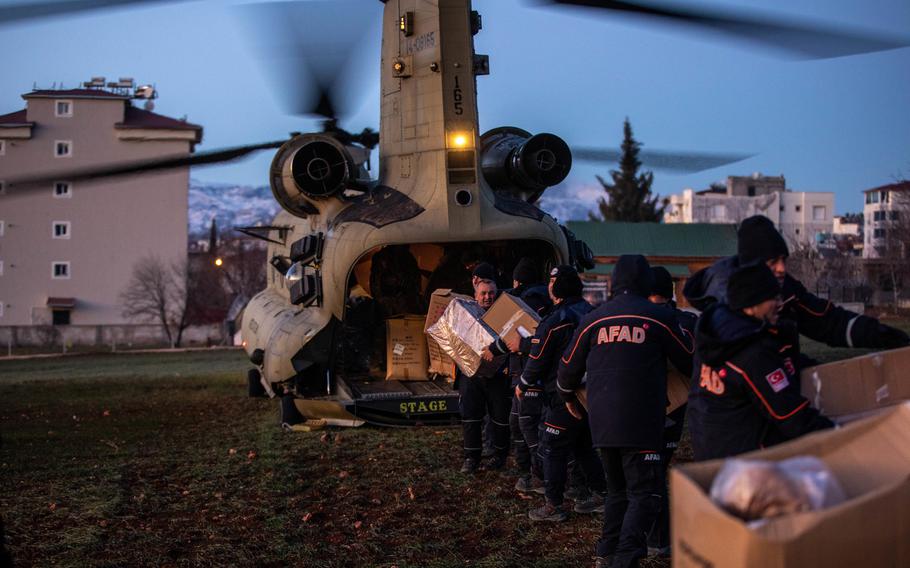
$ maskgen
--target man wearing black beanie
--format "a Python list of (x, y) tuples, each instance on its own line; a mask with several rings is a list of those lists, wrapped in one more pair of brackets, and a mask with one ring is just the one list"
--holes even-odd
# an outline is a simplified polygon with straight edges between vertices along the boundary
[(785, 241), (767, 217), (757, 215), (746, 219), (741, 223), (738, 232), (738, 254), (721, 260), (713, 265), (694, 274), (685, 285), (684, 294), (692, 306), (703, 311), (716, 302), (727, 301), (727, 281), (738, 268), (754, 264), (763, 264), (770, 268), (781, 286), (781, 301), (780, 318), (794, 322), (800, 334), (835, 347), (880, 348), (889, 349), (910, 345), (910, 337), (901, 330), (882, 324), (876, 319), (851, 312), (809, 293), (800, 282), (787, 273), (786, 265), (789, 252)]
[(594, 493), (591, 503), (576, 503), (575, 512), (590, 512), (602, 505), (605, 483), (602, 467), (592, 447), (590, 433), (586, 420), (579, 420), (572, 416), (556, 389), (556, 380), (560, 359), (578, 323), (593, 307), (582, 298), (583, 286), (577, 271), (572, 266), (562, 265), (551, 269), (548, 291), (555, 306), (551, 313), (541, 321), (531, 339), (528, 360), (514, 394), (523, 402), (542, 397), (544, 410), (538, 451), (543, 475), (546, 504), (529, 512), (529, 518), (536, 521), (560, 522), (567, 519), (568, 513), (563, 506), (565, 486), (570, 456), (574, 454), (576, 466), (580, 468), (588, 486)]
[(611, 299), (587, 315), (580, 321), (561, 361), (557, 379), (557, 387), (569, 410), (576, 410), (577, 401), (575, 391), (582, 387), (582, 378), (586, 375), (587, 406), (593, 445), (599, 450), (607, 481), (602, 533), (595, 550), (598, 565), (603, 565), (609, 556), (613, 566), (633, 566), (647, 554), (646, 537), (659, 513), (665, 486), (661, 456), (666, 410), (667, 360), (687, 376), (691, 373), (693, 348), (691, 336), (682, 329), (673, 310), (648, 301), (654, 286), (650, 265), (642, 255), (622, 255), (617, 261), (611, 277)]
[(793, 322), (778, 318), (781, 286), (769, 267), (759, 263), (740, 268), (729, 277), (726, 294), (727, 302), (712, 304), (699, 319), (696, 330), (696, 372), (690, 396), (688, 416), (692, 442), (696, 460), (723, 458), (754, 450), (798, 437), (812, 431), (832, 427), (832, 422), (813, 409), (795, 386), (798, 376), (795, 360), (798, 355), (797, 331)]

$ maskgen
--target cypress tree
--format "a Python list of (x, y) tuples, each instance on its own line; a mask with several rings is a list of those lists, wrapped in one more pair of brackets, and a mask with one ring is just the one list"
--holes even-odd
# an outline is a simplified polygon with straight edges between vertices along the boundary
[(666, 205), (662, 203), (660, 197), (652, 194), (653, 173), (649, 171), (638, 174), (642, 162), (638, 158), (641, 145), (634, 137), (630, 122), (627, 117), (624, 122), (624, 136), (621, 148), (620, 170), (610, 170), (611, 184), (600, 176), (596, 176), (607, 195), (598, 200), (599, 214), (589, 213), (589, 218), (594, 221), (660, 222)]

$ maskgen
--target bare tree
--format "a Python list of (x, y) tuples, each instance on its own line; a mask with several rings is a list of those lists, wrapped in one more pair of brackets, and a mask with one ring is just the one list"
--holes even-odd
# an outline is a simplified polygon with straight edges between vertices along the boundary
[(188, 327), (188, 288), (190, 280), (188, 265), (185, 259), (168, 263), (156, 256), (148, 256), (139, 260), (134, 266), (130, 281), (120, 296), (124, 318), (160, 323), (168, 343), (173, 347), (178, 347), (181, 343), (183, 331)]

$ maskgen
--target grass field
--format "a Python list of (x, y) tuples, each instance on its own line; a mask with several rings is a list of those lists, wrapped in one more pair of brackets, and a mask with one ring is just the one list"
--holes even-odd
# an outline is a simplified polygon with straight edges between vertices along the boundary
[[(381, 429), (368, 427), (308, 433), (285, 433), (278, 426), (278, 403), (245, 397), (245, 356), (236, 350), (192, 353), (99, 355), (0, 362), (0, 511), (6, 524), (8, 546), (19, 566), (227, 566), (567, 566), (588, 565), (599, 530), (599, 517), (574, 515), (568, 523), (542, 526), (527, 520), (527, 508), (543, 503), (539, 496), (530, 501), (512, 490), (512, 475), (486, 472), (473, 477), (460, 476), (460, 429), (448, 428)], [(857, 353), (815, 347), (809, 352), (828, 361)]]

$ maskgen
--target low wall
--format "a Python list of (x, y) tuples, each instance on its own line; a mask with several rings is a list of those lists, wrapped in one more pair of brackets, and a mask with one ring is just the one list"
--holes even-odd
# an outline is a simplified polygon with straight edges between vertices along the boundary
[[(31, 347), (48, 348), (57, 347), (61, 349), (79, 346), (104, 346), (113, 349), (118, 347), (129, 348), (136, 346), (167, 346), (167, 337), (160, 325), (135, 324), (129, 325), (4, 326), (0, 326), (0, 350), (6, 347)], [(210, 325), (192, 326), (184, 330), (180, 345), (219, 345), (228, 341), (223, 328), (219, 323)]]

